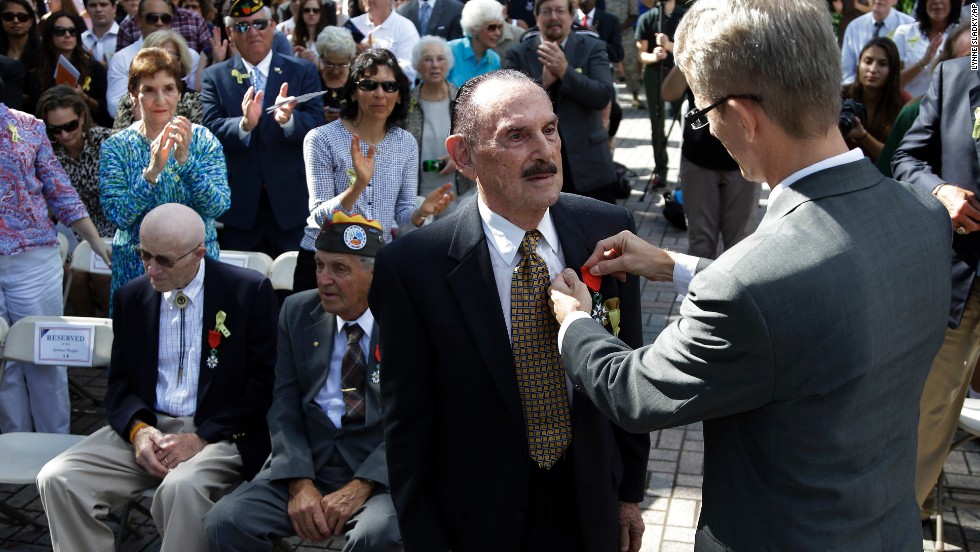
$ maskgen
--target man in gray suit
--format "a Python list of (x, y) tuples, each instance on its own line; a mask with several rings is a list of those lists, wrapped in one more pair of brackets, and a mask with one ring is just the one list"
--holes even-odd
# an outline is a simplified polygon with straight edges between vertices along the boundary
[(463, 31), (460, 23), (463, 4), (456, 0), (411, 0), (397, 8), (398, 13), (412, 22), (415, 26), (420, 36), (430, 35), (439, 36), (447, 40), (463, 38)]
[(646, 431), (704, 420), (705, 460), (702, 510), (695, 542), (696, 550), (921, 550), (922, 534), (913, 489), (918, 401), (930, 359), (939, 348), (948, 311), (950, 223), (944, 209), (928, 192), (883, 177), (859, 150), (849, 151), (836, 127), (839, 108), (839, 53), (825, 6), (820, 0), (699, 0), (682, 20), (677, 37), (677, 64), (689, 80), (699, 110), (686, 119), (707, 124), (739, 163), (746, 179), (771, 183), (770, 207), (757, 231), (711, 262), (661, 250), (626, 232), (600, 242), (585, 266), (600, 274), (632, 272), (654, 280), (672, 281), (685, 298), (678, 319), (651, 345), (633, 351), (578, 311), (591, 305), (585, 285), (569, 270), (553, 283), (551, 296), (561, 327), (559, 337), (563, 363), (573, 383), (620, 425), (630, 431)]
[(615, 202), (610, 185), (617, 179), (608, 142), (608, 130), (603, 126), (601, 112), (615, 98), (611, 70), (605, 42), (579, 33), (571, 32), (575, 12), (571, 0), (535, 0), (535, 11), (540, 37), (527, 37), (508, 52), (502, 67), (522, 71), (544, 87), (552, 101), (559, 120), (559, 132), (562, 143), (562, 157), (564, 180), (562, 191), (576, 193), (611, 203)]
[(956, 233), (952, 241), (952, 297), (950, 315), (943, 345), (933, 361), (922, 395), (920, 406), (919, 441), (916, 477), (916, 493), (924, 519), (933, 512), (928, 500), (941, 472), (958, 424), (959, 416), (980, 351), (980, 341), (976, 337), (980, 322), (980, 287), (976, 282), (980, 257), (980, 191), (980, 153), (975, 113), (980, 109), (980, 71), (970, 69), (970, 59), (961, 58), (946, 62), (937, 67), (929, 91), (922, 100), (918, 117), (903, 139), (893, 159), (894, 176), (936, 196), (946, 207)]
[(402, 547), (389, 490), (382, 422), (384, 414), (379, 391), (380, 365), (377, 342), (379, 333), (366, 299), (373, 277), (374, 255), (382, 247), (380, 223), (337, 213), (332, 223), (325, 226), (316, 240), (317, 289), (298, 293), (287, 298), (280, 314), (276, 379), (268, 420), (272, 438), (272, 455), (258, 476), (215, 505), (203, 521), (210, 550), (235, 552), (270, 549), (270, 540), (295, 535), (317, 542), (333, 536), (346, 535), (345, 551), (400, 551)]

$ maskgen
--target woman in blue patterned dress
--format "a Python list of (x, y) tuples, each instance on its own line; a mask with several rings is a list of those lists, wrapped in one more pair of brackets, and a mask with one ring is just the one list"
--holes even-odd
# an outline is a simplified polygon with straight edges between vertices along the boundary
[(433, 190), (417, 208), (419, 147), (412, 135), (394, 124), (407, 113), (409, 84), (394, 55), (382, 48), (362, 52), (353, 62), (343, 94), (340, 119), (310, 131), (304, 141), (304, 155), (310, 200), (310, 214), (300, 248), (294, 278), (294, 291), (316, 288), (314, 245), (321, 226), (337, 209), (349, 214), (358, 214), (381, 223), (385, 240), (390, 241), (395, 224), (403, 230), (423, 225), (426, 217), (438, 214), (455, 198), (451, 183)]
[(219, 141), (204, 127), (191, 124), (188, 119), (174, 115), (180, 95), (179, 82), (181, 71), (178, 61), (166, 50), (158, 48), (140, 50), (131, 64), (128, 88), (134, 104), (141, 110), (142, 119), (110, 138), (103, 144), (100, 162), (101, 202), (105, 214), (118, 228), (113, 244), (113, 259), (111, 293), (130, 280), (143, 274), (144, 270), (140, 257), (139, 228), (145, 214), (158, 205), (174, 202), (189, 206), (200, 214), (206, 225), (206, 244), (208, 256), (217, 259), (220, 254), (213, 221), (230, 207), (230, 196), (224, 155)]

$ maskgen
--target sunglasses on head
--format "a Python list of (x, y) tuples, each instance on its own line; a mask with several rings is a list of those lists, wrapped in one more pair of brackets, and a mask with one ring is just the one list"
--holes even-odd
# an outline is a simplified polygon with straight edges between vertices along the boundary
[(53, 36), (59, 36), (57, 37), (68, 36), (77, 36), (77, 29), (74, 27), (70, 27), (52, 26), (52, 32)]
[(389, 93), (393, 93), (399, 91), (399, 85), (397, 81), (386, 81), (380, 82), (369, 79), (363, 79), (356, 82), (358, 88), (364, 91), (371, 92), (377, 89), (380, 84), (383, 91)]
[(2, 14), (2, 18), (4, 21), (11, 22), (15, 20), (15, 19), (19, 22), (24, 23), (30, 21), (30, 16), (28, 13), (20, 12), (5, 12)]
[(199, 244), (191, 250), (175, 259), (171, 259), (168, 257), (161, 255), (154, 255), (140, 247), (140, 257), (144, 263), (148, 263), (152, 260), (156, 262), (159, 266), (166, 268), (173, 268), (177, 262), (186, 257), (195, 251), (204, 244)]
[(143, 20), (149, 24), (154, 25), (160, 23), (166, 25), (170, 25), (173, 20), (173, 16), (168, 13), (147, 13), (142, 16)]
[(232, 25), (232, 29), (241, 34), (247, 33), (250, 28), (254, 28), (258, 31), (262, 31), (266, 29), (270, 22), (268, 19), (257, 19), (250, 22), (244, 21), (237, 22)]
[(307, 7), (302, 10), (304, 14), (316, 14), (320, 13), (320, 9), (316, 7)]
[(79, 118), (73, 120), (61, 125), (46, 125), (47, 132), (51, 135), (57, 135), (64, 132), (69, 133), (74, 131), (79, 128), (80, 122)]

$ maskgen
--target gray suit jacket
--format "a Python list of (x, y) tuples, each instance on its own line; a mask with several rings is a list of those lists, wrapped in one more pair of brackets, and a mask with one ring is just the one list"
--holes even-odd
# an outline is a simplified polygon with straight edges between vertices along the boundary
[[(568, 63), (565, 75), (547, 90), (559, 119), (559, 129), (566, 163), (572, 174), (565, 174), (565, 179), (572, 181), (575, 191), (583, 193), (611, 184), (617, 179), (608, 144), (608, 131), (602, 126), (601, 111), (615, 96), (606, 43), (573, 31), (568, 38), (564, 50)], [(503, 67), (520, 70), (540, 84), (543, 68), (537, 56), (537, 48), (541, 41), (536, 37), (528, 37), (507, 52)]]
[(265, 466), (273, 480), (304, 478), (315, 480), (329, 458), (338, 450), (357, 477), (370, 480), (387, 487), (388, 479), (382, 423), (384, 414), (381, 401), (379, 384), (371, 381), (372, 370), (378, 368), (380, 363), (374, 356), (379, 335), (377, 324), (372, 333), (368, 367), (365, 423), (337, 429), (314, 399), (326, 381), (330, 365), (336, 317), (322, 309), (316, 289), (295, 294), (286, 299), (281, 310), (278, 334), (278, 354), (273, 402), (268, 418), (272, 439), (271, 465)]
[[(919, 115), (902, 140), (892, 162), (894, 177), (930, 192), (942, 183), (949, 183), (980, 195), (980, 141), (972, 137), (975, 110), (980, 109), (980, 71), (970, 71), (969, 58), (959, 58), (942, 63), (936, 70), (929, 90), (921, 102)], [(980, 232), (953, 236), (952, 278), (953, 282), (949, 327), (958, 327), (980, 260)]]
[(704, 420), (705, 463), (703, 505), (694, 550), (816, 550), (921, 551), (921, 525), (913, 489), (919, 397), (933, 357), (942, 342), (948, 308), (950, 227), (945, 210), (930, 194), (883, 177), (868, 160), (862, 160), (806, 176), (776, 197), (758, 230), (710, 264), (703, 262), (681, 307), (681, 318), (662, 333), (654, 344), (633, 351), (587, 319), (571, 323), (563, 341), (563, 361), (574, 384), (627, 431), (647, 431)]
[(463, 34), (460, 21), (463, 4), (456, 0), (437, 0), (429, 20), (427, 29), (421, 29), (419, 19), (419, 0), (411, 0), (397, 8), (398, 13), (412, 22), (418, 31), (420, 36), (431, 35), (440, 36), (447, 40), (462, 38)]

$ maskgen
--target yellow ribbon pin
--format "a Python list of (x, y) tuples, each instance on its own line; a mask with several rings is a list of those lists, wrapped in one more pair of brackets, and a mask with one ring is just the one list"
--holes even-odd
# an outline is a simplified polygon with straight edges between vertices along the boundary
[(973, 128), (972, 135), (973, 139), (977, 140), (980, 139), (980, 107), (976, 107), (974, 112), (975, 122)]
[(609, 321), (614, 336), (617, 337), (620, 331), (620, 325), (621, 313), (619, 308), (620, 304), (619, 298), (610, 298), (603, 303), (606, 308)]
[(91, 76), (87, 76), (85, 80), (82, 85), (82, 89), (86, 92), (90, 91), (90, 87), (92, 80)]
[(241, 85), (246, 80), (250, 80), (250, 76), (246, 73), (241, 72), (236, 69), (232, 69), (231, 72), (232, 77), (236, 79), (238, 84)]
[(15, 143), (21, 140), (17, 127), (13, 124), (8, 124), (8, 130), (11, 136), (11, 141)]
[(220, 332), (226, 338), (230, 337), (230, 332), (224, 324), (224, 322), (226, 319), (226, 312), (219, 310), (216, 315), (216, 321), (215, 330)]

